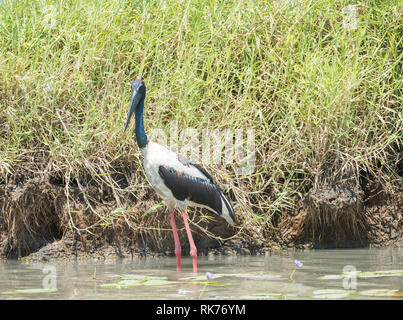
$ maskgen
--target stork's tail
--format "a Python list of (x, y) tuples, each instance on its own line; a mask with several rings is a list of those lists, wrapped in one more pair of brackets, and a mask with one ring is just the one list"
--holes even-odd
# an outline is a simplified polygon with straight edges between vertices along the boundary
[(219, 212), (219, 216), (220, 214), (230, 225), (234, 225), (235, 221), (235, 215), (234, 210), (232, 206), (228, 200), (222, 193), (220, 190), (221, 202), (222, 200), (221, 212)]

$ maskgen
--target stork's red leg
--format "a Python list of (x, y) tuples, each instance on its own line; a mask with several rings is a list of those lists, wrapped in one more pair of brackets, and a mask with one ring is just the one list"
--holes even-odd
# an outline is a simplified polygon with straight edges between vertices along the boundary
[(175, 220), (174, 213), (174, 209), (172, 209), (170, 215), (171, 213), (171, 225), (173, 230), (173, 234), (175, 245), (176, 264), (177, 270), (180, 270), (181, 256), (181, 245), (180, 243), (176, 225)]
[(190, 255), (192, 256), (193, 260), (193, 272), (197, 272), (197, 249), (194, 243), (192, 235), (190, 229), (188, 221), (188, 216), (185, 210), (183, 213), (183, 217), (186, 230), (190, 246)]

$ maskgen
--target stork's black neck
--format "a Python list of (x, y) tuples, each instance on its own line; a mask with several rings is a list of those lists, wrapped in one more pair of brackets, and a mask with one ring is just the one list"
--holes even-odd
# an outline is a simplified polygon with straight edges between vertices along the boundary
[(140, 148), (144, 148), (146, 147), (148, 143), (148, 139), (146, 135), (144, 130), (143, 117), (143, 110), (145, 97), (143, 97), (138, 104), (136, 109), (135, 116), (135, 129), (136, 139), (137, 143)]

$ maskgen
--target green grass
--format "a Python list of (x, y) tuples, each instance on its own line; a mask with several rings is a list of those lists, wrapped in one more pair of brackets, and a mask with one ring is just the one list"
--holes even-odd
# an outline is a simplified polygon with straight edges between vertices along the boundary
[[(157, 1), (2, 1), (0, 8), (0, 181), (10, 181), (15, 173), (28, 169), (71, 179), (86, 176), (113, 186), (110, 174), (118, 170), (119, 165), (132, 163), (133, 174), (140, 175), (140, 154), (132, 135), (122, 133), (130, 98), (130, 82), (138, 77), (144, 80), (148, 89), (145, 110), (145, 124), (147, 133), (153, 128), (167, 129), (171, 121), (177, 121), (179, 130), (189, 127), (199, 129), (256, 129), (256, 169), (253, 174), (239, 177), (230, 168), (205, 164), (221, 182), (226, 175), (225, 190), (232, 189), (237, 199), (236, 209), (240, 217), (263, 216), (263, 220), (293, 205), (310, 187), (329, 177), (357, 176), (363, 172), (370, 172), (386, 185), (399, 178), (397, 154), (402, 147), (403, 109), (402, 58), (403, 46), (402, 1), (230, 1)], [(358, 21), (356, 30), (346, 30), (343, 25), (343, 8), (350, 4), (355, 5)], [(131, 187), (132, 191), (144, 188), (146, 181)]]

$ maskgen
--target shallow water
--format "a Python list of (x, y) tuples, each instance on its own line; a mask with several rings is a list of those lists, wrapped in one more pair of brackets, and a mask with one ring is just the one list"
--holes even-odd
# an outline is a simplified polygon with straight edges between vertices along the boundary
[[(0, 261), (0, 299), (394, 299), (403, 299), (403, 248), (382, 248), (380, 249), (364, 249), (291, 251), (267, 256), (219, 256), (198, 258), (199, 271), (196, 278), (192, 271), (192, 260), (188, 257), (182, 257), (182, 271), (177, 273), (175, 266), (175, 258), (123, 259), (109, 262), (97, 261), (77, 262), (61, 262), (24, 264), (17, 261)], [(295, 258), (304, 264), (300, 269), (294, 264)], [(207, 281), (206, 272), (213, 272), (213, 278)]]

